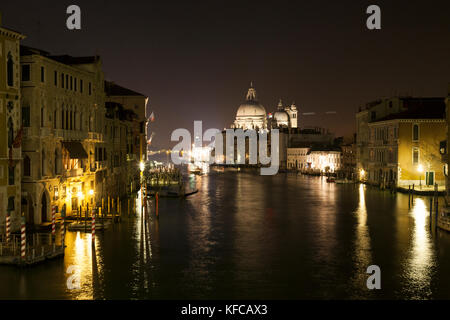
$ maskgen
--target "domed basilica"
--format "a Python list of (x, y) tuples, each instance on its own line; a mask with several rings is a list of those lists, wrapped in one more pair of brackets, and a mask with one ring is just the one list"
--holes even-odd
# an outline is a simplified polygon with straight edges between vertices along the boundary
[(278, 109), (276, 112), (267, 114), (264, 107), (257, 99), (256, 91), (251, 82), (246, 97), (246, 99), (238, 108), (235, 121), (231, 127), (235, 129), (239, 128), (245, 130), (250, 129), (261, 130), (259, 129), (278, 128), (297, 128), (297, 109), (295, 105), (283, 107), (281, 99), (278, 105)]

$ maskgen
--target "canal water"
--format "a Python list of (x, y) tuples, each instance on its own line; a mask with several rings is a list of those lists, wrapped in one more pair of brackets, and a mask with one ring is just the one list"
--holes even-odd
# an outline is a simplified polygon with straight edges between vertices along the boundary
[[(415, 197), (412, 207), (408, 208), (408, 196), (403, 194), (395, 195), (362, 185), (339, 185), (326, 182), (324, 178), (285, 174), (274, 176), (261, 176), (249, 173), (227, 172), (189, 178), (190, 187), (197, 187), (200, 191), (184, 200), (161, 198), (159, 204), (159, 219), (155, 219), (153, 207), (149, 225), (143, 224), (139, 211), (103, 232), (98, 230), (93, 250), (90, 233), (67, 232), (65, 258), (24, 269), (0, 266), (0, 299), (316, 299), (450, 299), (450, 234), (430, 227), (428, 197)], [(368, 265), (378, 265), (381, 270), (381, 290), (368, 290), (366, 285)], [(79, 288), (68, 270), (79, 274)], [(75, 284), (75, 288), (69, 289), (67, 283)]]

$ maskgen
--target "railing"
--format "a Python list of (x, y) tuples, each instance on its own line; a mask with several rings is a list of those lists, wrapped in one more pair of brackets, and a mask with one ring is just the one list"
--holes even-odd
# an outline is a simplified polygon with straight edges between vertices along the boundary
[(24, 127), (23, 130), (24, 137), (27, 137), (38, 136), (40, 132), (39, 129), (40, 128), (32, 127)]
[(55, 137), (69, 140), (83, 140), (87, 138), (88, 136), (86, 132), (82, 131), (69, 130), (59, 129), (55, 129), (54, 131), (54, 135)]
[(127, 154), (127, 161), (133, 161), (137, 160), (137, 158), (136, 154)]
[(88, 139), (91, 140), (99, 142), (103, 141), (103, 134), (95, 132), (88, 132)]
[(41, 127), (40, 130), (40, 136), (42, 137), (46, 137), (51, 135), (52, 133), (52, 129), (44, 127)]
[(83, 168), (79, 168), (75, 169), (67, 170), (64, 174), (65, 177), (75, 177), (82, 176), (83, 174)]

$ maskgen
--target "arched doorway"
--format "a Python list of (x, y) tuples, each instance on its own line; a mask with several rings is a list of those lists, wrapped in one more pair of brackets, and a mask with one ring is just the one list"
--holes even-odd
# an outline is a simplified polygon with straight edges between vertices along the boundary
[(47, 216), (48, 208), (47, 199), (44, 191), (42, 195), (41, 206), (41, 216), (42, 222), (46, 222), (48, 221)]

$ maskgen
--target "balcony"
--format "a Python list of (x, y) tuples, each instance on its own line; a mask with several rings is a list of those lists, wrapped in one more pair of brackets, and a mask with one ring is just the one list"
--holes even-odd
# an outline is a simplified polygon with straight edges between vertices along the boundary
[(59, 129), (55, 129), (54, 132), (54, 136), (65, 140), (83, 140), (87, 138), (87, 133), (82, 131), (78, 131)]
[(33, 127), (24, 127), (23, 129), (23, 133), (24, 137), (30, 137), (39, 136), (40, 133), (39, 128)]
[(40, 130), (40, 136), (43, 137), (47, 137), (51, 135), (52, 135), (52, 130), (51, 128), (41, 127)]
[(83, 175), (83, 168), (76, 168), (78, 169), (73, 169), (67, 170), (64, 175), (64, 176), (68, 178), (74, 177), (78, 177)]
[(92, 141), (93, 142), (103, 142), (103, 134), (95, 132), (88, 132), (88, 137), (87, 139)]
[(127, 154), (127, 161), (137, 161), (137, 155), (135, 154)]

